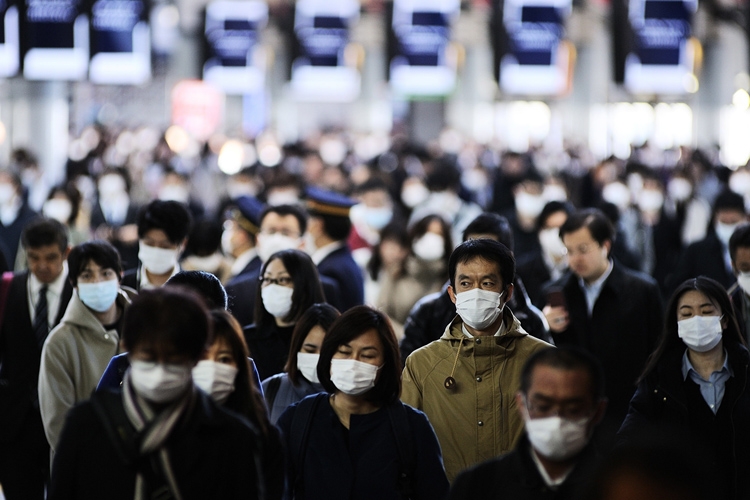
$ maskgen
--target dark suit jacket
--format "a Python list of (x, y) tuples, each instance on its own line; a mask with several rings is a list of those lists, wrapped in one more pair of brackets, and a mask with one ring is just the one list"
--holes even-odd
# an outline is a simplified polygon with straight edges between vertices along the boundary
[(689, 245), (682, 254), (679, 262), (669, 283), (669, 290), (672, 291), (686, 280), (702, 275), (714, 279), (728, 289), (737, 280), (732, 272), (726, 268), (722, 244), (711, 229), (707, 236), (702, 240)]
[[(225, 288), (228, 296), (229, 304), (228, 309), (243, 327), (254, 323), (254, 315), (258, 282), (260, 274), (260, 266), (258, 269), (243, 276), (238, 276), (227, 284)], [(321, 275), (320, 279), (326, 302), (340, 309), (340, 294), (337, 283), (331, 279)]]
[(613, 438), (627, 413), (629, 403), (634, 393), (637, 380), (662, 331), (663, 309), (659, 288), (655, 281), (647, 275), (630, 270), (615, 262), (611, 273), (603, 285), (590, 318), (584, 293), (579, 284), (577, 276), (569, 272), (551, 285), (562, 288), (570, 318), (569, 328), (561, 333), (553, 334), (556, 345), (575, 345), (590, 352), (602, 363), (606, 384), (606, 394), (609, 400), (605, 420), (599, 427), (599, 432), (606, 434), (602, 438), (608, 441)]
[(247, 275), (255, 273), (255, 274), (259, 273), (262, 263), (261, 259), (256, 255), (240, 272), (233, 277), (229, 281), (226, 286), (231, 286), (238, 280)]
[(334, 281), (338, 286), (340, 294), (340, 301), (338, 304), (328, 300), (331, 304), (338, 308), (340, 312), (344, 312), (350, 308), (364, 303), (364, 278), (361, 270), (354, 260), (348, 247), (345, 246), (334, 251), (324, 258), (318, 265), (318, 270), (321, 276), (327, 277)]
[[(30, 411), (38, 411), (38, 405), (35, 409), (41, 350), (32, 328), (32, 319), (30, 315), (28, 303), (28, 270), (15, 274), (11, 282), (7, 299), (3, 323), (0, 329), (0, 409), (0, 441), (12, 439), (27, 417)], [(72, 287), (66, 279), (54, 325), (59, 323), (65, 311), (72, 294)]]
[(535, 252), (518, 258), (516, 272), (517, 276), (522, 277), (531, 302), (538, 308), (543, 308), (546, 304), (546, 298), (543, 293), (544, 286), (551, 278), (549, 271), (545, 263), (541, 252)]

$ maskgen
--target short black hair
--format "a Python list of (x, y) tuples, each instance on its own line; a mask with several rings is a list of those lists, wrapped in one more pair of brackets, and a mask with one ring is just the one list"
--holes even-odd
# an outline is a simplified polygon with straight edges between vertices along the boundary
[(741, 223), (734, 231), (729, 241), (729, 251), (732, 262), (734, 262), (738, 248), (745, 247), (750, 248), (750, 223)]
[(588, 229), (592, 237), (599, 245), (603, 245), (606, 240), (614, 243), (615, 231), (610, 219), (600, 210), (591, 208), (577, 211), (569, 215), (566, 221), (560, 228), (559, 234), (561, 239), (566, 235), (577, 231), (584, 227)]
[(468, 237), (472, 234), (491, 234), (496, 237), (498, 241), (507, 247), (512, 251), (514, 247), (513, 233), (507, 218), (491, 212), (484, 212), (478, 216), (467, 226), (463, 232), (463, 241), (467, 241)]
[(119, 252), (113, 245), (106, 241), (102, 240), (95, 240), (80, 244), (72, 248), (67, 259), (69, 270), (69, 280), (74, 287), (77, 286), (77, 279), (88, 263), (92, 261), (104, 269), (110, 268), (114, 270), (119, 280), (121, 280), (122, 266)]
[(434, 168), (425, 176), (425, 186), (432, 192), (440, 192), (448, 190), (458, 192), (461, 187), (461, 173), (456, 163), (455, 158), (448, 156), (444, 156), (434, 162)]
[(555, 200), (547, 203), (543, 208), (536, 221), (536, 230), (539, 231), (543, 229), (546, 224), (549, 217), (554, 214), (560, 212), (564, 212), (569, 217), (575, 210), (572, 204), (566, 201), (559, 201)]
[(142, 239), (148, 231), (155, 229), (162, 230), (172, 244), (177, 245), (181, 243), (188, 235), (190, 230), (192, 219), (189, 211), (186, 205), (176, 201), (154, 200), (147, 205), (140, 211), (137, 222), (138, 230), (138, 237)]
[(327, 236), (336, 241), (346, 240), (350, 233), (352, 225), (350, 217), (345, 217), (326, 214), (315, 213), (310, 216), (321, 219), (323, 227), (323, 231)]
[(58, 221), (54, 219), (42, 217), (37, 217), (28, 222), (25, 226), (21, 235), (21, 243), (24, 249), (32, 249), (52, 245), (57, 245), (63, 255), (67, 249), (69, 243), (66, 228)]
[(728, 189), (726, 189), (720, 193), (715, 200), (713, 206), (713, 215), (715, 215), (719, 210), (736, 211), (743, 213), (746, 213), (745, 205), (743, 196)]
[(134, 299), (132, 303), (126, 310), (123, 323), (122, 340), (125, 349), (131, 352), (141, 344), (161, 344), (171, 346), (175, 349), (177, 354), (186, 355), (194, 362), (199, 361), (212, 339), (212, 324), (206, 307), (198, 295), (186, 288), (173, 286), (141, 291)]
[(289, 353), (285, 369), (292, 384), (298, 387), (300, 374), (297, 365), (297, 353), (301, 350), (305, 339), (311, 330), (316, 326), (320, 326), (327, 334), (335, 320), (340, 316), (340, 312), (336, 308), (329, 304), (325, 303), (316, 303), (309, 307), (296, 323), (292, 334)]
[(293, 283), (292, 307), (285, 321), (295, 323), (313, 303), (325, 302), (325, 298), (317, 268), (310, 257), (304, 251), (293, 249), (278, 251), (271, 255), (261, 268), (257, 285), (254, 317), (256, 325), (259, 331), (265, 331), (264, 329), (275, 323), (275, 319), (266, 309), (262, 299), (262, 279), (269, 264), (275, 260), (280, 260), (292, 279)]
[(300, 235), (304, 234), (307, 228), (307, 215), (303, 208), (297, 205), (287, 204), (280, 205), (268, 205), (261, 213), (259, 220), (259, 227), (262, 226), (263, 221), (269, 213), (274, 213), (282, 217), (292, 215), (297, 219), (300, 229)]
[(228, 305), (228, 298), (226, 290), (219, 279), (214, 274), (203, 271), (187, 271), (183, 270), (175, 274), (168, 279), (165, 285), (177, 285), (186, 287), (191, 289), (198, 293), (204, 300), (209, 309), (227, 309)]
[(395, 402), (399, 399), (401, 391), (401, 374), (402, 368), (398, 343), (389, 319), (384, 313), (368, 306), (355, 306), (344, 313), (334, 322), (324, 340), (322, 345), (317, 369), (318, 377), (324, 389), (331, 394), (339, 391), (330, 379), (331, 361), (339, 346), (352, 340), (371, 330), (375, 330), (383, 346), (383, 355), (384, 361), (374, 388), (364, 394), (367, 400), (381, 405)]
[(527, 395), (532, 383), (533, 370), (538, 366), (546, 366), (566, 371), (580, 370), (587, 371), (589, 378), (591, 395), (594, 402), (598, 401), (605, 397), (605, 384), (602, 366), (597, 359), (587, 352), (573, 346), (562, 346), (557, 348), (551, 347), (537, 351), (528, 358), (522, 369), (520, 381), (520, 392)]
[(468, 240), (457, 247), (452, 253), (449, 260), (449, 277), (451, 286), (455, 289), (455, 283), (457, 267), (459, 263), (466, 263), (475, 259), (481, 259), (497, 264), (503, 281), (503, 286), (506, 287), (513, 283), (515, 276), (515, 259), (512, 253), (508, 247), (496, 241), (488, 239), (479, 239), (477, 240)]
[(221, 246), (222, 230), (222, 225), (215, 218), (204, 217), (197, 220), (191, 229), (189, 235), (185, 250), (187, 254), (202, 257), (210, 256), (219, 250)]

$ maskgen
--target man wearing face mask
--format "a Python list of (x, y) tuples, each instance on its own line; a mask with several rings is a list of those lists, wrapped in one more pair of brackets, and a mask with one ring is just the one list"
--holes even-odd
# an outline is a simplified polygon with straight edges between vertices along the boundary
[(20, 271), (24, 268), (17, 265), (17, 257), (21, 235), (24, 227), (36, 214), (24, 199), (23, 194), (23, 189), (20, 177), (15, 173), (8, 170), (0, 170), (0, 250), (7, 265)]
[(232, 284), (236, 279), (259, 271), (262, 263), (257, 250), (257, 236), (260, 230), (260, 224), (259, 217), (266, 206), (256, 198), (249, 196), (241, 196), (235, 200), (234, 207), (229, 210), (229, 216), (225, 222), (222, 237), (222, 249), (227, 256), (234, 259), (230, 269), (230, 278), (228, 285)]
[(744, 223), (737, 227), (729, 241), (729, 248), (731, 257), (732, 267), (737, 279), (736, 283), (729, 288), (728, 291), (732, 301), (740, 331), (746, 342), (748, 342), (748, 332), (750, 332), (750, 224)]
[(452, 488), (449, 500), (478, 500), (504, 498), (519, 500), (570, 500), (580, 498), (598, 461), (598, 456), (591, 441), (593, 430), (603, 416), (606, 405), (602, 368), (596, 360), (585, 352), (569, 348), (541, 350), (530, 357), (523, 369), (520, 390), (516, 395), (516, 406), (525, 424), (525, 433), (514, 450), (504, 456), (491, 459), (460, 474)]
[(76, 404), (87, 399), (96, 387), (111, 358), (119, 352), (119, 343), (123, 314), (130, 303), (128, 296), (120, 287), (122, 271), (119, 254), (111, 244), (101, 241), (94, 241), (75, 246), (68, 255), (69, 279), (74, 288), (74, 293), (59, 325), (51, 331), (44, 344), (38, 383), (39, 405), (47, 438), (53, 453), (56, 449), (66, 413)]
[(597, 432), (605, 448), (614, 444), (614, 437), (625, 416), (635, 388), (635, 382), (653, 349), (662, 330), (663, 318), (663, 307), (658, 284), (649, 276), (630, 270), (611, 257), (615, 229), (606, 216), (597, 209), (585, 209), (572, 214), (560, 228), (560, 234), (567, 251), (570, 270), (545, 288), (547, 303), (543, 310), (557, 346), (572, 345), (585, 350), (595, 356), (604, 367), (607, 384), (608, 411)]
[[(271, 255), (278, 251), (292, 249), (303, 250), (305, 246), (305, 241), (303, 237), (307, 227), (307, 216), (302, 208), (296, 205), (268, 205), (261, 213), (259, 217), (259, 229), (256, 247), (261, 263), (265, 262)], [(229, 309), (242, 326), (247, 326), (254, 322), (253, 314), (255, 309), (257, 285), (260, 273), (260, 265), (257, 270), (236, 279), (229, 283), (226, 288), (230, 301)], [(339, 294), (337, 285), (331, 280), (321, 275), (321, 281), (327, 301), (333, 305), (337, 305)]]
[(186, 206), (180, 202), (170, 201), (154, 200), (141, 210), (138, 217), (138, 226), (139, 248), (138, 254), (139, 264), (138, 268), (127, 271), (123, 279), (123, 285), (137, 290), (157, 288), (164, 285), (169, 278), (180, 271), (179, 259), (185, 246), (192, 222), (190, 214)]
[(167, 498), (176, 499), (221, 498), (231, 500), (263, 498), (261, 460), (258, 443), (261, 439), (256, 427), (236, 414), (226, 411), (193, 385), (192, 369), (204, 354), (211, 332), (211, 320), (205, 307), (198, 297), (186, 290), (164, 287), (139, 294), (124, 321), (122, 335), (123, 345), (128, 351), (131, 365), (119, 390), (94, 393), (90, 400), (76, 407), (69, 413), (52, 469), (50, 498), (98, 499), (103, 498), (121, 500)]
[(450, 285), (448, 290), (458, 315), (446, 328), (441, 338), (415, 351), (407, 358), (403, 375), (402, 401), (426, 413), (440, 442), (447, 476), (452, 481), (461, 470), (511, 450), (522, 433), (523, 422), (515, 409), (514, 393), (519, 384), (521, 369), (527, 358), (536, 351), (549, 347), (546, 343), (529, 335), (506, 305), (514, 293), (515, 258), (507, 247), (489, 238), (465, 241), (452, 252), (449, 262)]
[(669, 282), (671, 291), (686, 280), (701, 275), (714, 279), (728, 289), (735, 281), (729, 249), (729, 241), (734, 231), (740, 224), (748, 220), (743, 197), (729, 190), (725, 190), (716, 198), (713, 208), (713, 225), (704, 239), (688, 246), (681, 256), (675, 272)]

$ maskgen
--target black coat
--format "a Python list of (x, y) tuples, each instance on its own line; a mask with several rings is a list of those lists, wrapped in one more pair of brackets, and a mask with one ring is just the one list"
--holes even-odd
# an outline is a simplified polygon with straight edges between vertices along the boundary
[(733, 305), (734, 311), (740, 331), (747, 344), (749, 342), (748, 337), (747, 324), (746, 325), (747, 319), (743, 302), (743, 297), (745, 294), (744, 290), (736, 284), (729, 288), (728, 292)]
[(284, 327), (278, 327), (273, 321), (268, 327), (262, 330), (258, 329), (255, 323), (243, 328), (243, 332), (250, 354), (254, 361), (261, 381), (284, 370), (289, 353), (294, 326)]
[(611, 273), (603, 285), (590, 318), (584, 293), (579, 284), (577, 276), (569, 272), (551, 285), (562, 289), (570, 319), (567, 330), (553, 335), (556, 346), (574, 345), (590, 352), (601, 362), (604, 371), (608, 401), (607, 415), (597, 430), (605, 446), (612, 441), (627, 412), (629, 403), (635, 390), (636, 382), (662, 331), (663, 307), (659, 289), (655, 281), (647, 275), (630, 270), (615, 262)]
[(37, 213), (31, 209), (26, 201), (24, 201), (18, 212), (15, 220), (7, 226), (0, 222), (0, 241), (2, 241), (2, 245), (0, 245), (0, 251), (4, 251), (4, 257), (9, 269), (13, 269), (16, 259), (22, 233), (27, 223), (32, 219), (37, 216)]
[[(122, 269), (127, 270), (137, 267), (138, 263), (138, 243), (126, 243), (116, 238), (110, 241), (120, 254), (122, 262)], [(98, 201), (92, 207), (91, 211), (90, 226), (92, 231), (96, 231), (102, 225), (111, 226), (107, 220)], [(127, 210), (125, 218), (121, 226), (112, 226), (114, 230), (125, 225), (136, 224), (140, 207), (131, 202)]]
[[(404, 325), (404, 337), (400, 343), (402, 365), (411, 352), (439, 338), (456, 315), (456, 309), (448, 294), (446, 283), (441, 291), (425, 296), (414, 305)], [(552, 342), (541, 312), (531, 304), (520, 279), (516, 277), (514, 293), (507, 305), (519, 321), (526, 332), (535, 337), (552, 344)]]
[(504, 455), (477, 465), (461, 473), (454, 482), (448, 500), (571, 500), (578, 499), (586, 487), (599, 458), (592, 444), (588, 445), (580, 454), (574, 468), (565, 480), (556, 490), (552, 490), (547, 486), (531, 456), (531, 447), (525, 433), (514, 450)]
[[(640, 384), (630, 404), (630, 409), (618, 435), (619, 442), (626, 443), (651, 438), (669, 439), (683, 444), (690, 455), (700, 461), (700, 470), (706, 475), (705, 479), (710, 490), (716, 494), (715, 499), (750, 499), (750, 432), (750, 391), (748, 387), (750, 356), (745, 346), (725, 344), (734, 376), (727, 381), (719, 412), (728, 411), (729, 415), (724, 416), (730, 423), (725, 429), (728, 433), (723, 442), (712, 439), (706, 442), (710, 430), (701, 426), (689, 403), (688, 384), (696, 384), (689, 379), (684, 380), (682, 376), (682, 359), (685, 348), (681, 346), (664, 354), (659, 364)], [(716, 456), (717, 445), (723, 451)], [(710, 414), (707, 404), (704, 409)], [(723, 488), (724, 496), (719, 493)]]
[(545, 263), (541, 252), (535, 252), (525, 256), (517, 261), (516, 275), (522, 277), (532, 304), (539, 308), (543, 308), (546, 304), (546, 298), (543, 292), (545, 284), (551, 280), (551, 275)]
[(347, 245), (332, 252), (323, 259), (317, 266), (321, 278), (326, 277), (330, 279), (337, 285), (340, 295), (335, 301), (327, 300), (342, 313), (350, 308), (364, 303), (364, 277), (362, 271), (352, 257), (351, 252)]
[(684, 281), (701, 275), (714, 279), (728, 289), (737, 280), (731, 270), (727, 268), (724, 258), (724, 251), (721, 243), (713, 230), (710, 230), (707, 236), (702, 240), (691, 244), (684, 251), (668, 285), (670, 292), (677, 288)]
[[(259, 434), (242, 418), (221, 408), (200, 391), (196, 391), (197, 402), (178, 423), (167, 443), (173, 471), (185, 500), (224, 499), (257, 499), (256, 446)], [(69, 411), (55, 456), (48, 500), (99, 500), (105, 498), (111, 500), (132, 500), (134, 496), (136, 472), (122, 462), (91, 402), (86, 401)]]
[[(32, 323), (28, 303), (28, 270), (14, 275), (9, 288), (3, 322), (0, 332), (0, 409), (0, 442), (13, 439), (16, 434), (31, 411), (40, 411), (34, 404), (37, 398), (37, 387), (41, 356), (41, 350), (32, 328)], [(49, 327), (56, 326), (62, 318), (72, 294), (72, 287), (66, 279), (61, 295), (59, 308), (55, 317), (55, 323)]]

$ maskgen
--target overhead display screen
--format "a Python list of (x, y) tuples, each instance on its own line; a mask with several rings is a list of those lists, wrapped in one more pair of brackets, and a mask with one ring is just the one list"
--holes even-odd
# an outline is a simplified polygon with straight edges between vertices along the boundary
[(503, 9), (503, 23), (508, 39), (508, 51), (500, 57), (499, 77), (500, 88), (507, 93), (525, 95), (557, 95), (567, 91), (570, 79), (570, 53), (568, 45), (564, 43), (565, 21), (572, 8), (571, 0), (506, 0)]
[(17, 75), (20, 68), (20, 63), (19, 13), (17, 5), (11, 5), (5, 0), (0, 0), (0, 77), (9, 77)]
[(348, 57), (350, 42), (350, 30), (359, 18), (359, 2), (355, 0), (299, 0), (296, 5), (294, 25), (294, 31), (298, 54), (292, 63), (291, 76), (291, 89), (298, 100), (341, 101), (351, 101), (359, 95), (360, 87), (360, 77), (355, 58)]
[(390, 86), (396, 94), (408, 96), (439, 96), (448, 94), (455, 88), (457, 59), (451, 44), (451, 24), (458, 14), (460, 5), (458, 0), (394, 0), (391, 28), (395, 39), (395, 53), (390, 62)]
[(203, 78), (228, 94), (247, 94), (262, 91), (265, 80), (265, 52), (259, 44), (260, 30), (266, 25), (268, 18), (268, 8), (265, 2), (257, 1), (222, 1), (210, 3), (206, 10), (204, 35), (205, 39), (206, 57), (203, 69)]
[(84, 80), (87, 75), (89, 56), (89, 22), (81, 1), (74, 0), (25, 0), (22, 18), (22, 28), (23, 74), (25, 78), (33, 80)]
[(625, 75), (624, 82), (627, 89), (635, 93), (684, 94), (690, 90), (690, 80), (694, 72), (694, 49), (691, 41), (692, 29), (692, 17), (697, 9), (697, 0), (630, 0), (629, 19), (633, 36), (632, 51), (625, 57)]
[(90, 11), (91, 21), (91, 58), (89, 72), (91, 82), (105, 84), (138, 84), (146, 82), (151, 77), (151, 48), (147, 6), (143, 0), (95, 0)]

